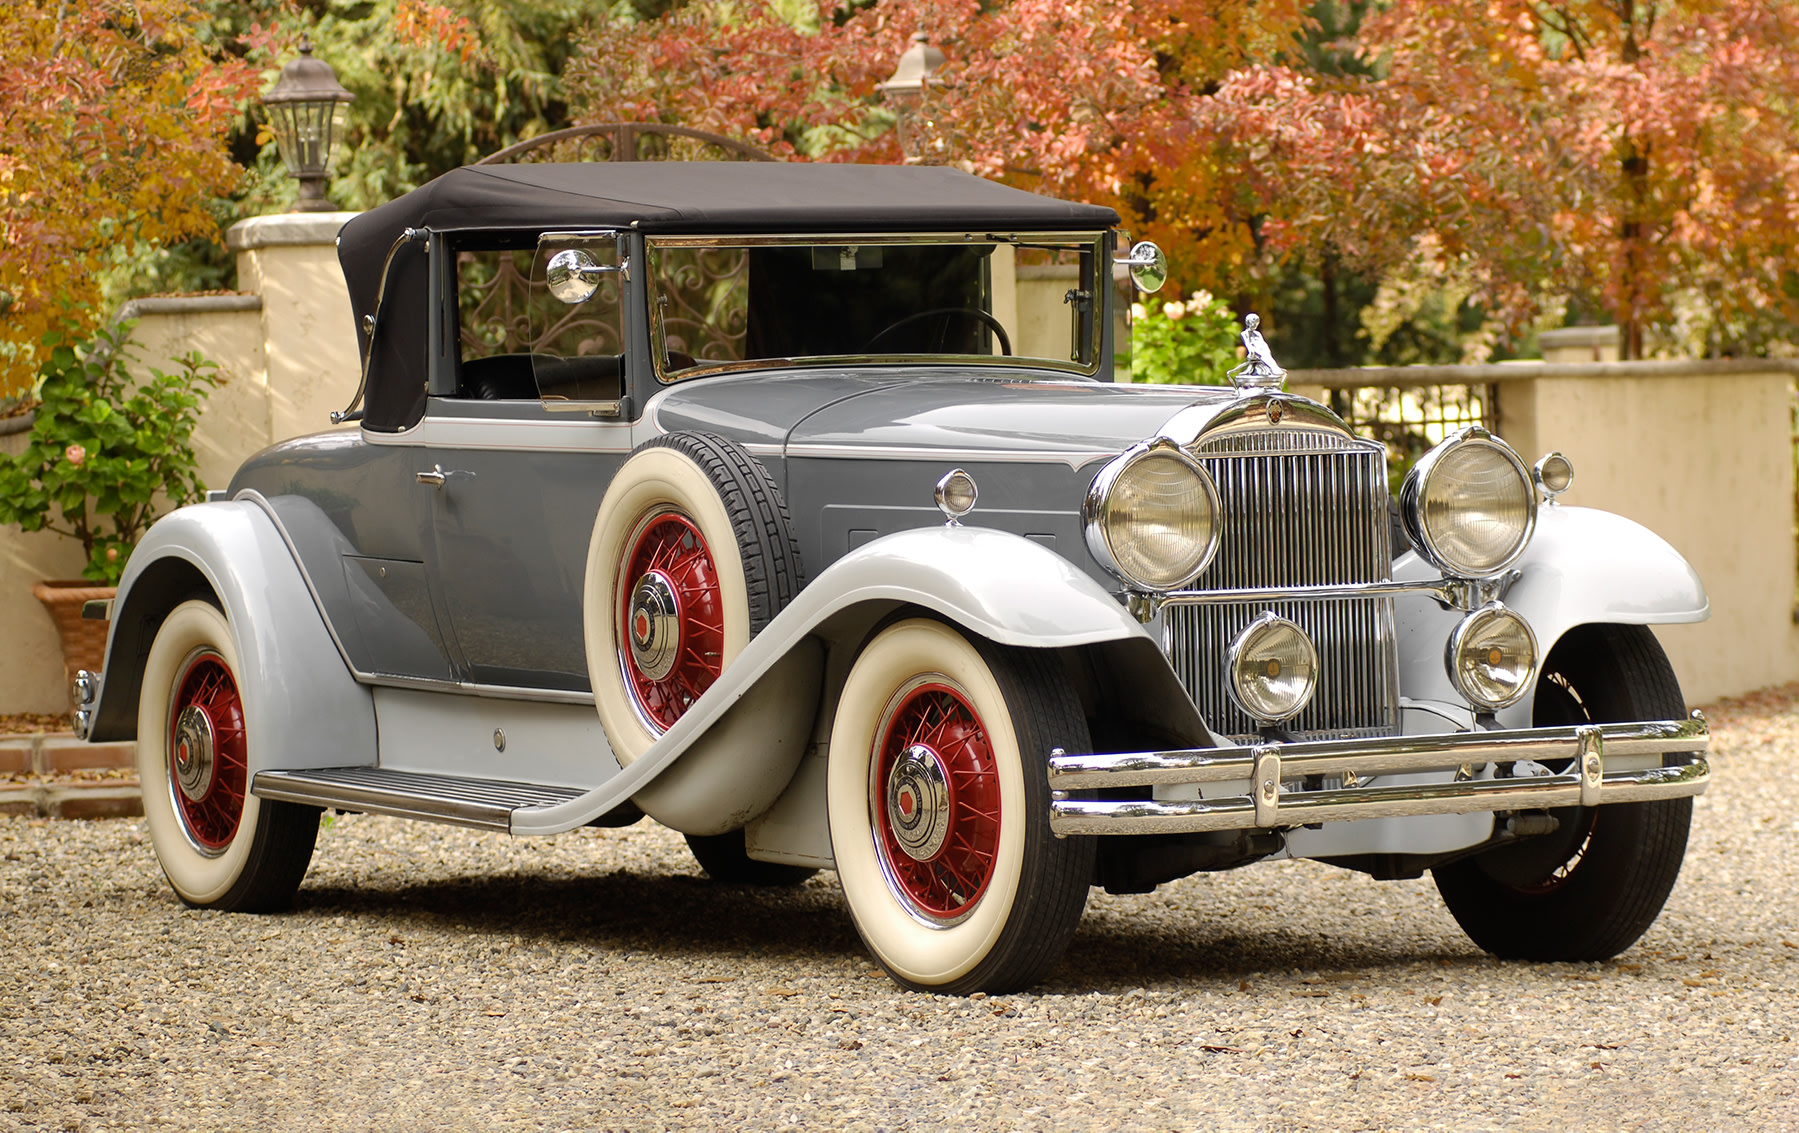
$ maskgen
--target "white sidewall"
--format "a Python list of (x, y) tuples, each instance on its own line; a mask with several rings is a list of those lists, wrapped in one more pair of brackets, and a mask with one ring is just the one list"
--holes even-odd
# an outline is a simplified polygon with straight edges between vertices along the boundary
[(691, 520), (704, 538), (717, 570), (725, 616), (722, 666), (728, 666), (749, 642), (747, 583), (733, 525), (711, 479), (690, 459), (672, 448), (642, 449), (627, 461), (605, 494), (597, 514), (590, 543), (583, 592), (584, 632), (590, 679), (601, 721), (620, 766), (630, 765), (658, 738), (640, 719), (620, 668), (620, 648), (615, 615), (620, 586), (631, 583), (618, 577), (629, 540), (641, 519), (654, 509), (673, 508)]
[[(222, 899), (243, 873), (252, 848), (261, 801), (247, 791), (238, 830), (226, 852), (214, 858), (204, 854), (192, 843), (176, 810), (168, 758), (171, 704), (175, 694), (175, 684), (185, 660), (197, 649), (211, 648), (225, 660), (242, 697), (245, 691), (234, 638), (223, 614), (204, 601), (188, 601), (176, 607), (158, 630), (146, 662), (139, 700), (137, 758), (145, 817), (160, 864), (177, 893), (192, 904), (204, 906)], [(245, 700), (244, 711), (248, 718), (252, 706)]]
[[(995, 947), (1015, 905), (1022, 868), (1025, 834), (1023, 770), (1011, 715), (987, 663), (964, 636), (941, 622), (921, 619), (899, 622), (880, 633), (858, 656), (844, 687), (832, 728), (829, 752), (827, 794), (832, 853), (848, 905), (866, 943), (893, 972), (916, 984), (926, 986), (949, 984), (977, 966)], [(880, 864), (870, 812), (870, 770), (878, 725), (895, 693), (909, 680), (931, 674), (961, 691), (977, 714), (992, 744), (1000, 777), (1001, 809), (1000, 843), (993, 878), (971, 914), (950, 927), (930, 927), (913, 916), (892, 891)]]

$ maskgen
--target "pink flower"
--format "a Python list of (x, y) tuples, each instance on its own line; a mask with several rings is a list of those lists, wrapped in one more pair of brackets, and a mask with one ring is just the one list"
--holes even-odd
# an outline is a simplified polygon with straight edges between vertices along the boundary
[(69, 463), (76, 465), (82, 464), (87, 454), (85, 448), (78, 444), (70, 444), (65, 450), (65, 456)]
[(119, 554), (118, 548), (115, 546), (106, 548), (106, 557), (109, 562), (113, 562), (117, 561)]

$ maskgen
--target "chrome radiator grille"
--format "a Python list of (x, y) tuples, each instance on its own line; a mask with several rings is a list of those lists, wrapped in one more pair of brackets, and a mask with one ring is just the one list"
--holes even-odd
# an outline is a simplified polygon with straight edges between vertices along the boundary
[[(1314, 430), (1239, 431), (1189, 450), (1212, 476), (1220, 494), (1224, 525), (1217, 557), (1192, 585), (1199, 590), (1332, 584), (1386, 580), (1391, 566), (1384, 450), (1375, 443)], [(1228, 644), (1253, 620), (1269, 609), (1303, 627), (1319, 651), (1319, 686), (1309, 705), (1285, 727), (1298, 736), (1389, 733), (1397, 730), (1397, 680), (1392, 598), (1171, 607), (1165, 611), (1168, 655), (1212, 730), (1234, 736), (1254, 735), (1258, 725), (1229, 700), (1222, 661)]]

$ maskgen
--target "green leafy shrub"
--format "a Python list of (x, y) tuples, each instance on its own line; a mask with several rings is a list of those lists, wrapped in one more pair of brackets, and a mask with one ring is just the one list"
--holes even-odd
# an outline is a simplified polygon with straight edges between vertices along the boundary
[(1239, 363), (1241, 355), (1238, 323), (1229, 307), (1205, 291), (1196, 291), (1187, 299), (1150, 299), (1132, 304), (1130, 364), (1132, 381), (1166, 384), (1228, 384), (1227, 371)]
[(25, 531), (50, 530), (80, 540), (88, 560), (82, 576), (100, 584), (116, 584), (139, 537), (160, 514), (159, 504), (176, 507), (202, 499), (205, 489), (197, 473), (192, 437), (204, 397), (222, 381), (215, 364), (192, 352), (177, 360), (173, 375), (155, 369), (140, 384), (127, 373), (125, 343), (131, 323), (101, 331), (88, 344), (55, 344), (38, 371), (36, 417), (26, 449), (13, 457), (0, 456), (0, 523), (16, 523)]

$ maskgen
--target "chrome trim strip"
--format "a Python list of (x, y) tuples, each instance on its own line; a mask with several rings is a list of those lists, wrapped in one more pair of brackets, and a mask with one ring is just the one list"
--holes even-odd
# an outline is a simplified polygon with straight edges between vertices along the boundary
[(1438, 579), (1423, 581), (1390, 581), (1290, 587), (1268, 587), (1213, 590), (1179, 590), (1147, 595), (1150, 600), (1161, 605), (1204, 605), (1285, 601), (1320, 601), (1387, 597), (1408, 594), (1425, 594), (1451, 606), (1462, 600), (1468, 585), (1458, 580)]
[(496, 699), (593, 706), (595, 702), (593, 693), (586, 692), (518, 686), (506, 686), (386, 674), (355, 673), (356, 679), (364, 685), (473, 696)]
[[(927, 243), (931, 244), (962, 245), (973, 243), (967, 231), (913, 232), (847, 232), (839, 230), (829, 232), (762, 234), (646, 235), (646, 244), (653, 246), (682, 247), (727, 245), (750, 246), (793, 245), (823, 243), (840, 245)], [(1103, 238), (1105, 229), (1045, 231), (1013, 230), (986, 233), (983, 242), (1032, 245), (1041, 242), (1092, 244)]]
[[(410, 429), (392, 433), (363, 431), (364, 442), (382, 445), (415, 445), (468, 449), (500, 449), (512, 451), (559, 451), (625, 453), (631, 449), (631, 423), (620, 421), (583, 421), (446, 417), (428, 415)], [(566, 403), (585, 410), (598, 403)]]
[[(1694, 712), (1692, 719), (1465, 733), (1441, 736), (1264, 744), (1195, 751), (1051, 756), (1051, 830), (1058, 835), (1139, 834), (1288, 827), (1329, 821), (1594, 805), (1698, 795), (1709, 786), (1709, 733), (1702, 715)], [(1563, 773), (1527, 778), (1501, 778), (1312, 790), (1283, 788), (1282, 783), (1329, 775), (1358, 777), (1448, 770), (1464, 763), (1504, 763), (1522, 760), (1561, 760), (1570, 765)], [(1249, 780), (1251, 794), (1181, 801), (1074, 799), (1068, 792), (1106, 787), (1166, 785)], [(1689, 764), (1606, 772), (1606, 756), (1675, 754), (1692, 753)]]
[(1469, 732), (1404, 737), (1373, 737), (1231, 746), (1175, 751), (1053, 756), (1049, 762), (1049, 786), (1061, 791), (1138, 786), (1159, 786), (1249, 779), (1259, 752), (1278, 747), (1283, 772), (1288, 778), (1349, 772), (1362, 776), (1447, 770), (1465, 763), (1572, 760), (1581, 755), (1581, 731), (1588, 730), (1601, 739), (1605, 756), (1656, 755), (1709, 750), (1709, 730), (1701, 713), (1681, 720)]
[(1115, 457), (1116, 453), (1109, 450), (1079, 451), (1043, 451), (997, 452), (990, 450), (935, 448), (904, 446), (872, 446), (840, 444), (812, 444), (801, 443), (787, 445), (785, 456), (829, 459), (873, 458), (948, 462), (954, 464), (1037, 463), (1062, 463), (1077, 471), (1085, 465)]
[(253, 780), (252, 793), (264, 799), (398, 816), (478, 829), (509, 831), (512, 811), (527, 806), (553, 805), (581, 795), (579, 789), (531, 784), (354, 767), (306, 771), (261, 771)]

